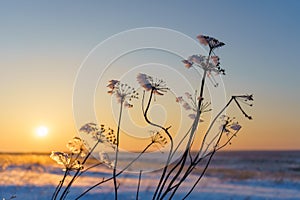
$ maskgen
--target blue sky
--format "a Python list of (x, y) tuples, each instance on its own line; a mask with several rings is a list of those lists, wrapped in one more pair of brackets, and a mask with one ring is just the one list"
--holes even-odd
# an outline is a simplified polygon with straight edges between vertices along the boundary
[[(72, 89), (77, 71), (82, 61), (91, 49), (100, 42), (112, 35), (132, 28), (153, 26), (174, 29), (194, 38), (201, 33), (211, 35), (225, 42), (226, 46), (218, 52), (228, 73), (224, 79), (228, 93), (235, 93), (246, 92), (255, 94), (256, 104), (252, 112), (256, 121), (249, 125), (251, 131), (257, 134), (245, 148), (264, 148), (264, 141), (257, 141), (258, 132), (264, 132), (267, 138), (272, 138), (275, 144), (269, 148), (294, 147), (300, 146), (293, 138), (300, 139), (300, 127), (298, 123), (300, 107), (299, 77), (300, 70), (298, 65), (300, 28), (299, 15), (300, 5), (299, 1), (236, 1), (101, 1), (30, 1), (0, 1), (0, 33), (1, 75), (0, 86), (2, 97), (0, 107), (2, 111), (1, 125), (6, 132), (1, 134), (9, 133), (12, 138), (4, 137), (1, 150), (21, 150), (10, 146), (13, 137), (22, 142), (25, 132), (40, 123), (50, 123), (57, 132), (68, 132), (65, 138), (72, 136), (74, 129), (72, 118)], [(33, 142), (28, 140), (24, 148), (29, 148)], [(24, 122), (24, 119), (30, 119), (32, 123)], [(240, 139), (245, 141), (249, 139), (245, 136)], [(283, 144), (279, 143), (283, 137)], [(277, 139), (273, 139), (274, 134)]]

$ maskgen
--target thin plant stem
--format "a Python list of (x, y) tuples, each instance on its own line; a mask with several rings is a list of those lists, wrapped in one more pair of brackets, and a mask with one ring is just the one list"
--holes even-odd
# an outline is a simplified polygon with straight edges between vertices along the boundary
[(103, 163), (104, 162), (100, 162), (98, 163), (97, 163), (89, 167), (88, 167), (81, 171), (75, 179), (79, 178), (80, 176), (89, 170), (98, 166), (102, 165)]
[[(203, 169), (201, 174), (197, 180), (197, 182), (193, 187), (191, 191), (191, 193), (193, 189), (198, 183), (202, 178), (204, 175), (210, 163), (212, 158), (216, 151), (217, 146), (222, 136), (223, 131), (224, 131), (223, 129), (222, 132), (221, 132), (218, 140), (213, 151), (208, 160), (206, 164), (204, 169)], [(182, 181), (181, 179), (180, 181), (173, 191), (171, 195), (170, 194), (170, 199), (172, 199), (172, 198), (175, 194), (178, 189), (180, 184), (185, 180), (187, 176), (184, 176)], [(190, 194), (190, 192), (188, 195), (183, 198), (184, 199)], [(193, 169), (194, 167), (196, 165), (193, 165)]]
[(136, 195), (136, 200), (140, 199), (139, 198), (139, 192), (141, 181), (142, 170), (140, 170), (139, 175), (138, 183)]
[(189, 191), (184, 197), (183, 199), (186, 199), (191, 193), (202, 178), (204, 175), (206, 171), (207, 170), (210, 163), (213, 157), (217, 150), (218, 145), (222, 137), (226, 125), (225, 124), (221, 132), (217, 142), (210, 156), (209, 157), (209, 158), (203, 170), (202, 171), (201, 175), (199, 176), (196, 182)]
[(63, 178), (60, 182), (58, 186), (58, 187), (54, 193), (52, 197), (52, 200), (55, 200), (57, 197), (62, 187), (64, 182), (69, 170), (70, 169), (66, 168), (65, 171)]
[[(124, 168), (116, 174), (116, 177), (123, 173), (126, 170), (136, 161), (147, 151), (149, 147), (155, 143), (153, 142), (150, 143), (145, 147), (143, 151), (139, 153), (139, 155), (134, 159)], [(107, 182), (113, 179), (113, 177), (109, 177), (111, 178), (108, 178), (97, 183), (91, 187), (86, 190), (81, 194), (77, 197), (74, 199), (76, 200), (80, 199), (82, 197), (90, 191), (96, 187), (102, 184), (103, 183)]]
[[(81, 169), (79, 167), (76, 172), (73, 176), (72, 178), (63, 192), (61, 196), (60, 200), (65, 199), (66, 196), (69, 191), (70, 188), (76, 178), (80, 172)], [(96, 143), (86, 156), (82, 162), (81, 165), (84, 165), (90, 156), (91, 154), (95, 149), (99, 143), (100, 142), (98, 139)], [(81, 152), (77, 155), (77, 158), (75, 160), (77, 159)]]
[[(219, 144), (218, 142), (216, 146), (214, 147), (217, 148), (212, 151), (204, 155), (197, 160), (193, 166), (193, 168), (189, 170), (191, 171), (189, 173), (193, 172), (192, 171), (196, 166), (199, 163), (205, 158), (209, 156), (222, 149), (229, 144), (234, 137), (236, 137), (236, 136), (239, 131), (238, 129), (234, 134), (231, 135), (223, 145), (219, 146)], [(198, 178), (196, 182), (193, 186), (194, 189), (195, 187), (203, 176), (205, 172), (204, 172), (202, 176), (198, 177)], [(171, 190), (177, 187), (178, 189), (178, 186), (183, 182), (179, 182), (176, 186), (172, 187)], [(186, 197), (191, 193), (193, 189), (192, 188), (190, 192)], [(216, 138), (215, 136), (213, 140)], [(218, 136), (217, 134), (216, 136)], [(208, 162), (207, 164), (209, 164)], [(207, 149), (206, 150), (207, 152)], [(208, 165), (207, 166), (208, 168)]]
[[(198, 101), (198, 107), (196, 116), (193, 124), (192, 127), (191, 133), (187, 144), (186, 149), (183, 155), (183, 157), (184, 157), (182, 161), (179, 169), (168, 185), (166, 191), (171, 187), (181, 173), (183, 169), (186, 162), (187, 156), (189, 155), (192, 141), (193, 139), (198, 126), (201, 113), (201, 105), (204, 98), (203, 97), (205, 81), (207, 73), (207, 70), (204, 70), (204, 73), (201, 81), (200, 92), (200, 97)], [(158, 200), (164, 188), (166, 181), (167, 180), (165, 180), (159, 191), (159, 193), (157, 198)], [(212, 49), (210, 49), (208, 56), (206, 65), (208, 66), (209, 62), (209, 58), (212, 52)], [(167, 192), (164, 192), (161, 198), (162, 199), (164, 198), (167, 193)]]
[[(161, 184), (165, 175), (169, 164), (171, 159), (171, 157), (173, 150), (173, 139), (171, 135), (168, 131), (168, 129), (171, 127), (166, 128), (160, 125), (154, 123), (150, 121), (147, 115), (148, 111), (150, 107), (151, 101), (153, 96), (154, 88), (152, 88), (150, 94), (150, 95), (147, 106), (144, 112), (144, 117), (147, 123), (153, 126), (157, 127), (161, 129), (166, 133), (169, 138), (170, 142), (170, 148), (169, 153), (166, 164), (165, 164), (161, 177), (159, 181), (159, 183), (154, 194), (153, 200), (154, 199), (159, 188), (159, 187)], [(143, 99), (144, 101), (144, 96)]]
[(62, 181), (63, 180), (59, 181), (59, 183), (56, 187), (54, 193), (52, 195), (51, 200), (52, 200), (56, 199), (54, 198), (58, 191), (58, 189), (60, 186), (62, 182)]
[[(233, 135), (229, 137), (227, 141), (216, 149), (216, 151), (218, 151), (222, 149), (229, 144), (234, 137), (236, 137), (236, 136), (239, 131), (237, 131), (233, 134), (231, 134)], [(211, 152), (207, 153), (201, 157), (199, 158), (198, 159), (198, 160), (194, 162), (193, 168), (189, 170), (192, 170), (204, 159), (212, 154), (212, 150)], [(177, 187), (179, 183), (177, 183), (177, 184), (171, 187), (170, 190), (170, 191)], [(217, 138), (218, 135), (216, 135), (213, 140)], [(207, 149), (206, 150), (207, 152)]]
[[(165, 183), (169, 178), (172, 173), (179, 165), (182, 161), (183, 160), (183, 156), (181, 156), (179, 160), (178, 158), (178, 161), (174, 167), (168, 172), (166, 176), (163, 184), (165, 184)], [(192, 127), (190, 127), (186, 134), (184, 136), (181, 140), (177, 146), (174, 150), (171, 156), (171, 160), (172, 159), (174, 155), (177, 151), (180, 146), (184, 140), (188, 135)]]
[(237, 102), (236, 97), (234, 97), (234, 101), (235, 101), (238, 107), (245, 116), (246, 117), (249, 119), (252, 119), (252, 117), (247, 114), (242, 108), (238, 101)]
[[(178, 158), (178, 161), (174, 166), (167, 174), (163, 183), (164, 186), (166, 182), (167, 181), (174, 170), (179, 166), (183, 159), (183, 156), (181, 156), (179, 160)], [(184, 140), (188, 135), (191, 129), (192, 128), (190, 128), (181, 140), (177, 146), (174, 150), (171, 156), (171, 160), (172, 159), (174, 155), (177, 151), (180, 146)]]
[[(190, 165), (181, 179), (176, 185), (175, 187), (170, 187), (168, 191), (167, 189), (166, 192), (168, 192), (175, 188), (176, 189), (172, 192), (173, 196), (175, 194), (174, 191), (176, 192), (176, 191), (179, 187), (193, 170), (197, 164), (197, 159), (198, 159), (201, 152), (203, 148), (207, 136), (211, 130), (213, 126), (222, 113), (226, 110), (231, 103), (232, 103), (233, 97), (231, 97), (231, 98), (228, 102), (214, 118), (205, 134), (203, 139), (202, 142), (200, 149), (197, 154), (193, 161), (192, 161)], [(218, 136), (216, 135), (210, 143), (207, 148), (209, 147), (212, 142)], [(201, 159), (201, 156), (200, 157)]]
[(115, 200), (119, 199), (118, 198), (117, 190), (118, 190), (117, 182), (116, 171), (118, 162), (119, 146), (120, 127), (121, 123), (122, 112), (123, 108), (123, 104), (124, 100), (122, 99), (121, 101), (119, 117), (118, 124), (117, 135), (116, 139), (117, 143), (116, 146), (115, 158), (115, 162), (113, 170), (113, 178), (114, 186)]
[(174, 150), (171, 156), (172, 159), (174, 155), (177, 151), (183, 142), (184, 140), (188, 135), (192, 128), (191, 126), (186, 133), (180, 141)]
[(231, 98), (228, 102), (221, 110), (214, 118), (212, 122), (210, 124), (209, 128), (208, 128), (202, 141), (202, 143), (197, 155), (198, 157), (202, 151), (203, 147), (207, 137), (213, 126), (222, 113), (227, 109), (232, 102), (233, 98), (232, 96)]
[[(71, 155), (72, 155), (68, 166), (66, 167), (66, 172), (68, 168), (68, 171), (70, 171), (72, 167), (73, 166), (69, 166), (71, 164), (76, 160), (77, 160), (80, 154), (77, 154), (75, 158), (73, 160), (73, 154), (74, 156), (73, 152)], [(69, 183), (63, 192), (63, 195), (61, 195), (60, 199), (62, 199), (62, 198), (64, 194), (66, 189), (68, 189)], [(61, 189), (61, 186), (60, 188), (56, 195), (55, 199), (56, 199)], [(64, 181), (63, 179), (62, 184), (63, 186)]]

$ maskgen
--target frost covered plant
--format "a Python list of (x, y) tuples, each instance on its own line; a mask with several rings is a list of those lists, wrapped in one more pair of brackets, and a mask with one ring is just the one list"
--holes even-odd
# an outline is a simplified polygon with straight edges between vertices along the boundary
[(79, 159), (81, 156), (81, 158), (86, 156), (87, 150), (84, 145), (83, 141), (78, 137), (74, 137), (73, 139), (68, 142), (66, 146), (70, 151), (70, 153), (59, 152), (57, 151), (52, 151), (50, 158), (57, 162), (57, 164), (62, 165), (64, 166), (64, 170), (68, 171), (75, 170), (82, 168), (82, 165), (79, 163), (81, 163)]
[(114, 168), (114, 164), (115, 162), (110, 160), (110, 159), (107, 153), (103, 151), (101, 151), (100, 150), (99, 155), (101, 162), (104, 162), (102, 163), (106, 165), (110, 168)]
[[(187, 111), (191, 111), (191, 113), (187, 116), (190, 118), (194, 120), (196, 117), (197, 109), (197, 101), (202, 97), (198, 96), (197, 98), (197, 93), (196, 90), (194, 95), (193, 95), (188, 92), (185, 93), (185, 99), (183, 96), (177, 97), (176, 98), (176, 102), (181, 104), (183, 108)], [(209, 107), (211, 103), (207, 102), (206, 103), (202, 103), (200, 107), (201, 112), (208, 112), (212, 110)], [(204, 120), (200, 119), (200, 123), (201, 122)]]
[(141, 73), (140, 72), (137, 76), (137, 80), (138, 82), (145, 91), (152, 91), (152, 93), (158, 95), (162, 95), (169, 90), (166, 86), (166, 82), (161, 79), (154, 78), (148, 75)]
[(108, 85), (107, 86), (110, 90), (107, 92), (110, 93), (108, 94), (115, 95), (116, 98), (118, 103), (124, 104), (124, 106), (129, 108), (133, 107), (133, 105), (129, 103), (132, 99), (138, 99), (138, 95), (139, 95), (134, 88), (128, 85), (116, 80), (110, 80)]
[[(205, 56), (199, 55), (191, 55), (193, 56), (189, 56), (187, 60), (182, 60), (182, 61), (188, 69), (189, 68), (193, 66), (193, 65), (197, 67), (201, 68), (208, 71), (210, 73), (214, 72), (216, 76), (220, 74), (225, 75), (225, 70), (220, 67), (219, 57), (217, 56), (210, 56), (210, 58), (209, 59)], [(207, 60), (209, 60), (209, 61), (207, 64)]]
[(241, 128), (241, 124), (240, 126), (238, 122), (234, 122), (235, 118), (230, 118), (230, 117), (226, 115), (222, 115), (220, 118), (221, 123), (220, 130), (222, 130), (228, 135), (234, 131), (239, 131)]
[(74, 137), (73, 139), (68, 142), (66, 146), (67, 146), (68, 149), (74, 154), (79, 154), (81, 158), (82, 157), (85, 157), (87, 153), (88, 150), (86, 148), (82, 140), (78, 137)]
[[(72, 185), (76, 178), (77, 178), (83, 173), (84, 165), (90, 156), (91, 154), (100, 143), (114, 147), (116, 142), (113, 129), (107, 128), (103, 125), (98, 126), (94, 123), (88, 123), (84, 125), (79, 129), (81, 134), (85, 134), (91, 136), (91, 138), (95, 140), (95, 145), (91, 148), (87, 149), (85, 143), (79, 137), (75, 137), (71, 140), (66, 145), (70, 152), (68, 153), (53, 151), (49, 157), (58, 163), (58, 164), (63, 166), (63, 171), (65, 171), (63, 178), (60, 182), (56, 188), (55, 192), (53, 194), (52, 199), (65, 199), (67, 196)], [(98, 164), (104, 164), (112, 166), (111, 162), (108, 161), (108, 159), (104, 159)], [(67, 183), (66, 187), (62, 190), (64, 184), (67, 176), (71, 176), (71, 180)], [(74, 171), (74, 174), (71, 174), (72, 171)], [(102, 154), (104, 155), (104, 151)]]
[(116, 146), (115, 157), (115, 161), (113, 167), (113, 174), (115, 198), (117, 199), (118, 194), (117, 193), (118, 189), (117, 180), (117, 175), (116, 170), (118, 162), (118, 158), (120, 141), (119, 140), (120, 136), (121, 116), (122, 118), (123, 107), (127, 108), (131, 108), (134, 106), (130, 103), (129, 102), (133, 99), (138, 99), (138, 95), (139, 95), (134, 88), (117, 80), (110, 80), (107, 86), (109, 89), (108, 93), (115, 96), (117, 102), (121, 104), (120, 107), (120, 111), (119, 115), (118, 126), (116, 136), (116, 140), (115, 138), (114, 143)]
[(200, 44), (204, 44), (202, 45), (206, 46), (208, 45), (211, 51), (217, 48), (221, 47), (225, 45), (225, 43), (221, 42), (218, 40), (212, 37), (203, 35), (198, 35), (197, 38), (199, 40)]
[(182, 61), (185, 65), (187, 68), (191, 68), (193, 66), (197, 68), (200, 68), (204, 70), (209, 78), (209, 79), (215, 87), (219, 86), (214, 77), (215, 75), (219, 75), (220, 74), (225, 75), (225, 69), (222, 68), (221, 69), (219, 60), (220, 60), (218, 56), (212, 56), (208, 57), (200, 55), (191, 55), (193, 56), (189, 56), (187, 60), (182, 60)]
[(109, 144), (114, 148), (115, 148), (116, 142), (116, 137), (114, 133), (114, 130), (108, 127), (107, 129), (104, 124), (101, 124), (100, 127), (96, 124), (94, 123), (87, 123), (79, 129), (80, 133), (88, 135), (92, 137), (92, 139), (99, 143), (108, 144)]
[[(166, 127), (165, 127), (150, 120), (148, 116), (148, 112), (151, 105), (153, 99), (153, 95), (159, 95), (161, 96), (169, 90), (169, 89), (166, 85), (165, 81), (161, 79), (155, 78), (151, 76), (141, 73), (140, 72), (137, 76), (137, 80), (138, 82), (144, 90), (144, 92), (142, 102), (142, 109), (145, 121), (150, 125), (154, 127), (158, 128), (165, 132), (170, 142), (170, 147), (167, 160), (162, 172), (159, 182), (158, 186), (155, 191), (153, 199), (155, 198), (157, 191), (162, 183), (163, 179), (164, 179), (167, 172), (168, 167), (171, 161), (172, 156), (173, 152), (173, 139), (169, 131), (170, 127), (172, 126)], [(144, 106), (145, 102), (145, 92), (150, 92), (150, 94), (147, 102), (146, 107)]]
[(65, 166), (67, 168), (70, 162), (70, 158), (68, 154), (67, 153), (59, 152), (52, 151), (51, 156), (50, 154), (50, 158), (57, 162), (57, 164)]
[[(89, 155), (89, 153), (87, 156), (87, 150), (84, 145), (82, 140), (78, 137), (74, 137), (73, 139), (68, 142), (66, 146), (70, 151), (70, 153), (59, 152), (57, 151), (52, 151), (50, 158), (57, 162), (57, 164), (62, 165), (63, 167), (63, 171), (65, 171), (63, 178), (59, 183), (56, 188), (52, 196), (52, 199), (56, 199), (60, 193), (61, 190), (63, 186), (67, 176), (70, 175), (70, 171), (75, 171), (75, 174), (65, 190), (63, 191), (61, 195), (61, 199), (63, 199), (67, 193), (67, 192), (69, 188), (73, 182), (79, 171), (83, 169), (83, 166), (87, 159)], [(82, 158), (85, 157), (85, 159)]]
[[(237, 122), (233, 122), (232, 119), (223, 117), (223, 123), (221, 129), (218, 133), (211, 133), (212, 128), (217, 120), (231, 103), (235, 102), (238, 107), (247, 118), (251, 119), (242, 108), (239, 102), (244, 102), (252, 100), (254, 98), (245, 95), (237, 96), (232, 96), (228, 103), (224, 107), (214, 118), (210, 124), (207, 131), (205, 132), (200, 146), (195, 156), (191, 156), (191, 152), (193, 141), (195, 138), (196, 131), (200, 131), (197, 124), (201, 123), (201, 115), (205, 112), (209, 112), (209, 103), (204, 103), (204, 99), (203, 95), (205, 87), (206, 78), (207, 76), (216, 88), (218, 84), (214, 78), (214, 75), (225, 75), (225, 70), (220, 67), (220, 59), (214, 52), (214, 50), (225, 45), (224, 43), (212, 37), (203, 35), (199, 35), (198, 37), (200, 44), (209, 47), (209, 52), (207, 56), (197, 54), (190, 56), (185, 60), (182, 61), (187, 69), (194, 67), (203, 70), (204, 73), (200, 81), (199, 98), (188, 93), (185, 94), (187, 101), (182, 97), (177, 97), (176, 101), (182, 105), (185, 110), (193, 112), (188, 116), (193, 119), (193, 123), (186, 136), (182, 140), (186, 137), (187, 143), (181, 158), (175, 163), (173, 167), (170, 167), (167, 174), (164, 179), (165, 180), (160, 181), (155, 191), (153, 199), (166, 199), (164, 198), (172, 199), (181, 185), (189, 176), (200, 162), (206, 162), (204, 169), (198, 179), (188, 193), (184, 197), (183, 199), (187, 198), (204, 175), (213, 155), (225, 146), (230, 143), (233, 135), (234, 137), (241, 127)], [(224, 132), (227, 136), (231, 135), (224, 144), (220, 143)], [(207, 136), (212, 135), (212, 138)], [(208, 160), (203, 159), (208, 157)]]
[[(197, 38), (201, 44), (208, 48), (208, 55), (193, 54), (182, 61), (187, 69), (193, 68), (203, 71), (203, 75), (199, 79), (200, 86), (193, 95), (187, 92), (182, 96), (176, 97), (176, 102), (180, 104), (188, 113), (187, 117), (191, 119), (192, 123), (182, 138), (179, 138), (179, 143), (175, 146), (173, 142), (173, 137), (170, 131), (172, 126), (165, 126), (149, 118), (149, 111), (156, 98), (165, 98), (169, 95), (165, 95), (169, 90), (164, 80), (142, 73), (137, 74), (137, 81), (143, 90), (143, 94), (141, 102), (142, 106), (142, 116), (146, 123), (156, 129), (150, 132), (149, 143), (137, 156), (122, 169), (117, 172), (119, 156), (120, 136), (123, 108), (133, 108), (132, 99), (138, 100), (139, 95), (134, 88), (117, 80), (110, 80), (107, 85), (108, 91), (120, 106), (117, 126), (115, 130), (107, 128), (103, 125), (98, 126), (95, 122), (86, 124), (80, 128), (80, 133), (87, 135), (95, 141), (95, 145), (91, 148), (85, 149), (82, 141), (76, 137), (69, 142), (67, 146), (71, 153), (53, 152), (51, 158), (66, 169), (64, 177), (58, 186), (54, 194), (52, 199), (56, 199), (60, 194), (60, 199), (65, 199), (73, 182), (84, 171), (83, 168), (86, 161), (99, 143), (112, 146), (115, 154), (114, 160), (110, 159), (107, 152), (103, 151), (98, 152), (100, 159), (100, 164), (104, 164), (113, 170), (110, 177), (102, 179), (79, 195), (76, 199), (79, 199), (98, 186), (109, 181), (113, 181), (114, 197), (118, 200), (118, 190), (121, 185), (117, 178), (136, 161), (154, 144), (168, 152), (168, 156), (163, 167), (157, 184), (153, 192), (152, 200), (174, 199), (178, 198), (185, 199), (189, 196), (203, 177), (215, 153), (230, 144), (232, 140), (242, 128), (236, 119), (224, 113), (230, 105), (235, 104), (240, 112), (248, 119), (253, 119), (247, 113), (244, 106), (253, 106), (253, 95), (236, 95), (232, 96), (220, 111), (215, 111), (211, 121), (205, 130), (200, 129), (199, 124), (204, 122), (201, 118), (205, 112), (211, 112), (210, 103), (206, 101), (204, 94), (207, 77), (216, 88), (218, 84), (214, 77), (221, 75), (225, 75), (225, 70), (221, 68), (220, 57), (215, 54), (214, 50), (224, 46), (225, 44), (217, 39), (206, 35), (199, 35)], [(185, 181), (193, 182), (193, 186), (189, 188), (187, 193), (179, 196), (175, 196)], [(71, 180), (67, 185), (61, 195), (60, 191), (67, 175), (73, 176)], [(199, 175), (196, 180), (189, 178), (196, 168), (201, 170)], [(138, 197), (142, 171), (140, 171), (136, 195), (136, 199), (140, 199)], [(171, 159), (178, 152), (179, 158), (170, 165)], [(90, 169), (90, 166), (84, 170)]]
[(64, 166), (64, 170), (68, 171), (69, 170), (76, 170), (82, 167), (82, 165), (80, 165), (80, 161), (75, 159), (76, 160), (72, 160), (72, 158), (69, 154), (61, 152), (58, 152), (52, 151), (50, 158), (57, 162), (57, 164), (62, 165)]

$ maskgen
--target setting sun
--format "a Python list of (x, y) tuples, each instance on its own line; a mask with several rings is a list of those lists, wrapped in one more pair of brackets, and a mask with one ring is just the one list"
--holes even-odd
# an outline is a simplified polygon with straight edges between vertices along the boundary
[(45, 137), (48, 133), (48, 128), (44, 126), (39, 126), (36, 130), (36, 135), (40, 137)]

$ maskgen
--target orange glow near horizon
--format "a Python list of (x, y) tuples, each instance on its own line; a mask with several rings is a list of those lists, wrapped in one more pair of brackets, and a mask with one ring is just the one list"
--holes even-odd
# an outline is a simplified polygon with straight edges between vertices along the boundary
[[(53, 150), (66, 150), (66, 144), (70, 139), (78, 134), (73, 118), (72, 109), (68, 100), (62, 102), (56, 101), (51, 101), (52, 104), (38, 102), (30, 102), (25, 100), (22, 104), (16, 104), (14, 110), (7, 106), (2, 106), (2, 112), (7, 114), (0, 116), (2, 135), (1, 133), (0, 148), (0, 152), (49, 152)], [(296, 116), (298, 109), (290, 110), (278, 106), (276, 111), (271, 109), (283, 100), (281, 99), (274, 99), (274, 101), (268, 103), (263, 100), (254, 101), (254, 107), (248, 110), (254, 118), (250, 121), (245, 119), (239, 111), (238, 113), (234, 104), (228, 111), (231, 116), (235, 116), (243, 127), (236, 138), (232, 141), (232, 145), (228, 146), (223, 150), (300, 150), (300, 134), (299, 136), (300, 125)], [(46, 124), (51, 132), (44, 138), (38, 138), (33, 130), (40, 124)], [(133, 146), (137, 143), (129, 136), (124, 136), (122, 142), (125, 147), (131, 150), (134, 150)], [(170, 131), (174, 131), (178, 130), (178, 125), (174, 119), (169, 119), (165, 125), (172, 125)], [(116, 122), (110, 120), (105, 123), (116, 129)], [(143, 142), (139, 144), (139, 149), (146, 145), (149, 138), (145, 138)], [(137, 119), (140, 118), (136, 115), (135, 110), (130, 110), (131, 115)], [(145, 121), (141, 118), (138, 124), (145, 127)], [(110, 107), (103, 111), (105, 113), (110, 112)], [(110, 102), (110, 97), (108, 94), (107, 98)], [(19, 114), (20, 118), (14, 118)], [(168, 115), (174, 117), (174, 114)], [(115, 99), (111, 102), (115, 103)], [(122, 122), (126, 122), (125, 118)], [(140, 104), (135, 107), (140, 107)], [(281, 115), (276, 114), (281, 112)], [(18, 114), (15, 113), (17, 109)], [(82, 125), (76, 125), (79, 127)]]
[[(57, 150), (66, 151), (66, 144), (70, 139), (78, 134), (76, 126), (80, 127), (82, 125), (75, 125), (73, 117), (72, 108), (68, 99), (62, 102), (50, 100), (52, 104), (38, 102), (30, 102), (25, 100), (22, 104), (16, 104), (14, 110), (7, 106), (3, 106), (2, 110), (7, 116), (0, 116), (0, 120), (2, 123), (1, 129), (0, 152), (49, 152), (53, 150)], [(223, 150), (300, 150), (300, 134), (299, 136), (300, 125), (296, 116), (296, 110), (288, 110), (283, 107), (279, 107), (276, 111), (271, 109), (283, 100), (274, 98), (274, 101), (268, 103), (263, 100), (254, 101), (254, 107), (248, 110), (253, 117), (251, 121), (244, 119), (242, 113), (238, 112), (234, 104), (228, 111), (229, 114), (236, 117), (242, 126), (237, 138), (232, 141), (232, 145), (228, 146)], [(137, 143), (132, 137), (124, 134), (122, 142), (125, 149), (134, 151), (136, 146), (141, 149), (148, 144), (149, 138), (145, 138), (141, 143)], [(42, 138), (37, 137), (34, 129), (40, 124), (45, 124), (52, 131), (46, 137)], [(131, 116), (134, 117), (140, 126), (146, 126), (143, 118), (139, 118), (137, 114), (142, 114), (135, 109), (141, 106), (136, 104), (136, 107), (128, 111)], [(165, 124), (167, 126), (171, 125), (170, 132), (176, 132), (179, 127), (175, 118), (167, 120)], [(116, 125), (115, 120), (110, 120), (103, 121), (112, 128), (116, 129)], [(110, 112), (110, 107), (107, 107), (98, 114)], [(111, 96), (107, 95), (107, 100), (111, 102)], [(16, 114), (16, 109), (20, 118), (15, 118)], [(175, 117), (175, 114), (166, 114), (169, 116)], [(121, 121), (126, 123), (126, 117)], [(97, 111), (101, 109), (96, 105)], [(197, 138), (195, 144), (199, 145)], [(112, 103), (116, 103), (113, 98)], [(275, 114), (280, 112), (281, 115)], [(99, 117), (102, 124), (101, 117)]]

